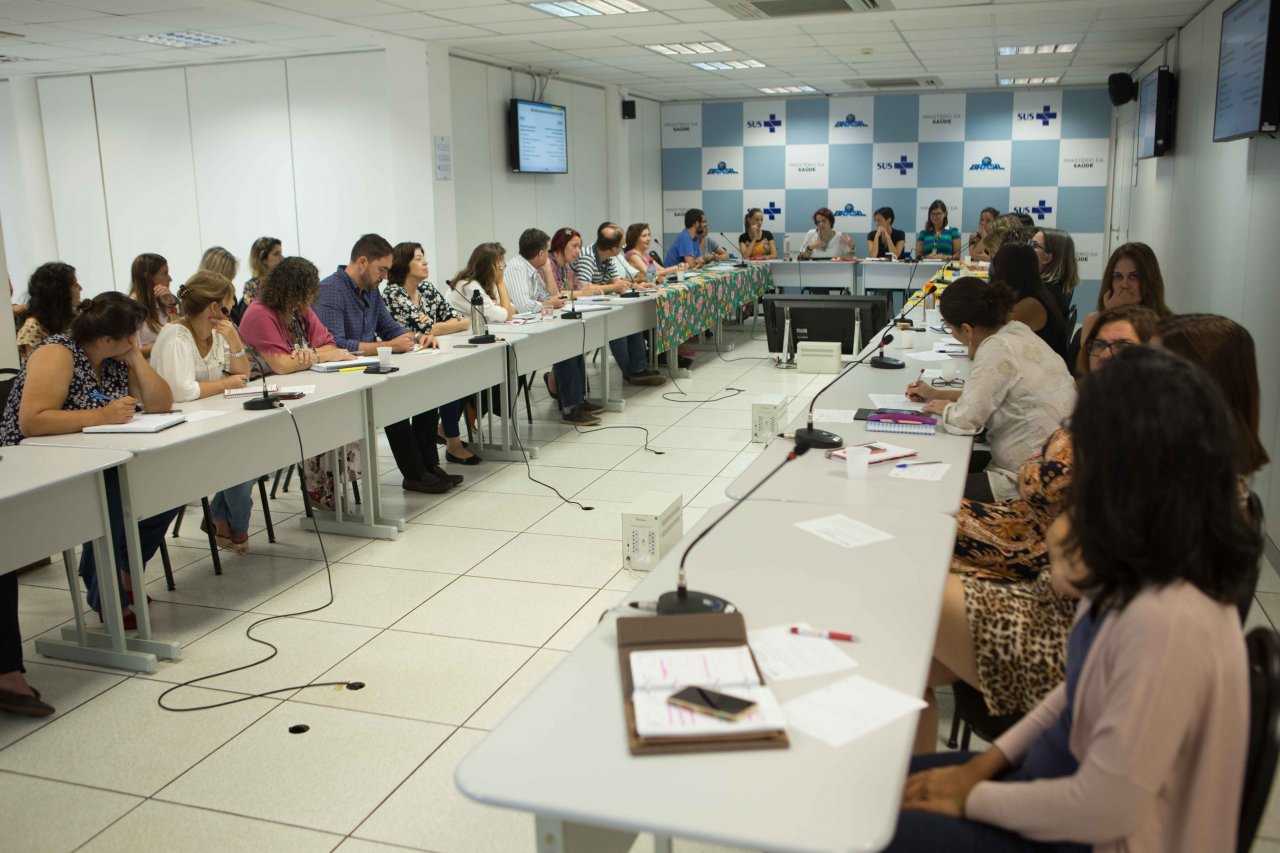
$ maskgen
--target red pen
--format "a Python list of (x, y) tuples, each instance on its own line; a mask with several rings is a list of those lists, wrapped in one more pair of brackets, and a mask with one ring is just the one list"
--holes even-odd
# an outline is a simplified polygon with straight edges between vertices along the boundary
[(802, 628), (794, 626), (790, 628), (790, 633), (800, 636), (816, 638), (822, 638), (850, 642), (856, 642), (857, 638), (852, 634), (846, 633), (807, 628)]

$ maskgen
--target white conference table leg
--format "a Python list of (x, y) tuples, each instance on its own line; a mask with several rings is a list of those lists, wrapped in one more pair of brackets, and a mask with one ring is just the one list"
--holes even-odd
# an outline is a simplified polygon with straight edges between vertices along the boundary
[[(404, 519), (389, 519), (382, 517), (380, 509), (379, 481), (376, 454), (376, 429), (372, 421), (372, 406), (367, 392), (362, 395), (367, 434), (361, 442), (361, 454), (363, 469), (360, 480), (362, 491), (362, 516), (345, 513), (342, 508), (347, 479), (344, 447), (331, 451), (335, 481), (335, 510), (329, 511), (313, 507), (311, 517), (302, 516), (298, 521), (302, 529), (335, 534), (393, 541), (405, 527)], [(307, 488), (304, 481), (300, 487)], [(341, 485), (341, 496), (338, 489)]]
[[(519, 414), (517, 410), (519, 379), (515, 372), (515, 365), (512, 355), (512, 344), (508, 343), (504, 351), (505, 367), (502, 381), (498, 387), (504, 410), (500, 420), (501, 442), (494, 442), (493, 413), (494, 406), (491, 404), (486, 426), (488, 430), (482, 430), (482, 441), (480, 447), (485, 458), (500, 461), (525, 462), (525, 453), (521, 452), (514, 439), (513, 430), (519, 430), (517, 421)], [(536, 457), (538, 448), (526, 446), (525, 451), (530, 457)], [(486, 441), (484, 432), (488, 433)]]
[[(117, 468), (121, 503), (130, 575), (135, 595), (133, 609), (135, 613), (138, 627), (136, 638), (127, 640), (127, 647), (132, 650), (150, 652), (161, 658), (175, 659), (180, 656), (181, 644), (157, 641), (152, 637), (149, 614), (145, 591), (144, 565), (139, 538), (138, 523), (132, 505), (132, 489), (126, 464)], [(114, 559), (98, 560), (99, 585), (100, 593), (109, 586), (113, 590), (112, 595), (119, 598), (115, 592), (116, 580), (112, 573)], [(112, 576), (104, 582), (103, 575), (103, 566), (110, 567), (106, 573)], [(110, 541), (109, 527), (106, 540)]]
[(627, 853), (634, 844), (637, 833), (592, 826), (539, 814), (535, 818), (536, 853)]

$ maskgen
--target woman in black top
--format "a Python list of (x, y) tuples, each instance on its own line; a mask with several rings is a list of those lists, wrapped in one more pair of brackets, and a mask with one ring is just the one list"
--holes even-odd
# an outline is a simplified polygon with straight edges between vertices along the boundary
[(901, 230), (893, 228), (895, 216), (892, 207), (881, 207), (874, 212), (874, 220), (876, 224), (876, 229), (868, 233), (868, 257), (897, 259), (902, 256), (905, 243), (905, 233)]
[(1009, 319), (1022, 322), (1034, 331), (1051, 348), (1065, 359), (1068, 340), (1063, 316), (1057, 302), (1044, 285), (1040, 275), (1040, 266), (1035, 249), (1029, 243), (1007, 243), (998, 250), (991, 263), (990, 281), (1003, 281), (1014, 293), (1017, 298)]
[(770, 231), (763, 229), (764, 214), (760, 208), (753, 208), (748, 210), (744, 218), (744, 231), (739, 238), (739, 247), (742, 259), (773, 259), (777, 257), (777, 250), (774, 236)]

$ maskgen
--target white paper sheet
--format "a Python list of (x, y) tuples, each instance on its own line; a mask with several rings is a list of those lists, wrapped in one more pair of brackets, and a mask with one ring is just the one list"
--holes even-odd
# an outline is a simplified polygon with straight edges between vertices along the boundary
[(737, 720), (731, 721), (669, 705), (668, 698), (676, 691), (666, 690), (660, 691), (636, 692), (631, 696), (636, 717), (636, 731), (642, 737), (670, 737), (719, 735), (782, 730), (786, 728), (786, 719), (776, 698), (768, 687), (757, 686), (722, 690), (729, 695), (756, 702), (757, 707)]
[(953, 357), (943, 353), (931, 351), (924, 351), (922, 352), (913, 352), (903, 353), (904, 357), (918, 361), (924, 362), (947, 361)]
[(947, 463), (938, 463), (936, 464), (909, 464), (905, 467), (894, 467), (890, 472), (891, 477), (903, 479), (926, 481), (941, 481), (951, 466)]
[(630, 653), (633, 687), (636, 691), (666, 689), (671, 690), (690, 685), (695, 685), (718, 689), (745, 686), (758, 685), (760, 681), (747, 645), (684, 649), (664, 649), (649, 651), (635, 651)]
[(821, 538), (846, 548), (854, 548), (892, 539), (892, 535), (841, 514), (837, 514), (795, 523), (796, 527), (811, 533)]
[(918, 698), (904, 694), (855, 674), (786, 703), (783, 711), (790, 726), (834, 748), (840, 748), (900, 718), (925, 707), (925, 703)]
[(826, 423), (844, 423), (851, 424), (855, 422), (856, 410), (822, 409), (815, 409), (813, 413), (815, 423), (821, 422)]
[(279, 389), (288, 392), (299, 392), (305, 394), (311, 394), (315, 393), (316, 387), (315, 385), (299, 385), (295, 386), (287, 386)]
[(758, 663), (770, 681), (782, 681), (841, 671), (856, 668), (858, 664), (839, 647), (849, 644), (826, 639), (798, 636), (790, 632), (790, 627), (811, 628), (806, 622), (796, 622), (785, 625), (749, 631), (749, 643)]
[(909, 399), (906, 395), (884, 394), (868, 394), (874, 408), (883, 408), (900, 409), (916, 411), (923, 411), (924, 402), (916, 402)]
[(228, 412), (215, 410), (199, 410), (195, 411), (184, 412), (185, 416), (186, 422), (191, 423), (207, 420), (225, 415)]

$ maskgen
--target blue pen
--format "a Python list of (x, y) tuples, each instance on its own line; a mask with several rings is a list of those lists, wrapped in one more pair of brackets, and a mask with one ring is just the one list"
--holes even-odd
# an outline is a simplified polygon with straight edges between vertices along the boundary
[[(110, 398), (100, 393), (94, 392), (90, 392), (87, 396), (93, 399), (96, 399), (108, 403), (113, 402), (113, 398)], [(142, 412), (145, 407), (143, 403), (139, 402), (135, 404), (135, 411)]]

